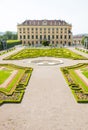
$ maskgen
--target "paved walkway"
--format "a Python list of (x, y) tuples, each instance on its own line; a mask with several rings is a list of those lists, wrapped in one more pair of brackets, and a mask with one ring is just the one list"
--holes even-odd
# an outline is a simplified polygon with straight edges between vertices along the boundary
[(70, 50), (77, 53), (81, 55), (83, 55), (83, 56), (88, 58), (88, 54), (75, 49), (74, 47), (69, 47)]
[[(81, 62), (81, 61), (74, 61), (72, 60), (60, 58), (64, 61), (64, 64), (59, 65), (55, 66), (36, 66), (32, 64), (29, 64), (29, 59), (16, 61), (16, 59), (13, 63), (24, 66), (31, 66), (35, 69), (34, 70), (33, 72), (22, 101), (20, 104), (5, 104), (0, 107), (0, 130), (87, 130), (88, 128), (88, 104), (77, 104), (75, 100), (60, 70), (60, 67), (63, 66), (75, 64)], [(12, 61), (7, 61), (11, 64)], [(85, 62), (86, 61), (82, 61), (83, 62)]]
[(3, 58), (8, 56), (19, 51), (23, 49), (25, 47), (21, 47), (17, 48), (14, 50), (10, 52), (6, 53), (2, 55), (0, 55), (0, 60), (4, 59)]

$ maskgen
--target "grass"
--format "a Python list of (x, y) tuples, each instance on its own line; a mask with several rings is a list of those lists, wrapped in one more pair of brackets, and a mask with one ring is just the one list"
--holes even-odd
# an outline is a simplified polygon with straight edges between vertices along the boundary
[(88, 92), (88, 87), (87, 86), (82, 80), (75, 72), (73, 68), (72, 70), (71, 68), (70, 73), (72, 77), (75, 81), (77, 84), (78, 82), (81, 87), (82, 85), (82, 89), (86, 92)]
[[(0, 88), (0, 104), (7, 103), (20, 103), (23, 97), (25, 90), (26, 87), (31, 76), (32, 70), (34, 69), (27, 67), (22, 67), (11, 64), (1, 64), (0, 66), (4, 66), (2, 67), (6, 68), (7, 71), (10, 70), (9, 72), (10, 74), (11, 70), (18, 70), (18, 72), (15, 76), (10, 82), (6, 88)], [(8, 77), (7, 75), (5, 76), (0, 77), (0, 81), (2, 81), (3, 77), (5, 77), (3, 81), (4, 83), (5, 79), (9, 78)], [(2, 70), (1, 74), (2, 72), (2, 76), (4, 74)]]
[[(11, 95), (13, 92), (15, 90), (16, 86), (18, 83), (21, 77), (21, 78), (25, 71), (24, 69), (21, 69), (22, 68), (18, 69), (18, 72), (15, 76), (10, 82), (6, 88), (4, 88), (4, 85), (3, 88), (0, 88), (0, 91), (8, 95)], [(17, 68), (13, 68), (13, 69), (17, 69)], [(12, 68), (11, 68), (12, 69)], [(1, 79), (2, 79), (2, 78)]]
[(20, 59), (32, 58), (39, 57), (46, 57), (44, 56), (51, 57), (63, 58), (78, 59), (88, 59), (84, 57), (73, 52), (68, 49), (64, 48), (53, 48), (55, 49), (51, 48), (53, 49), (24, 49), (17, 53), (5, 58), (7, 61), (7, 59), (11, 60)]
[(84, 75), (87, 79), (88, 77), (88, 70), (87, 72), (83, 72)]
[(20, 69), (16, 76), (14, 77), (12, 81), (8, 86), (5, 91), (9, 93), (9, 94), (13, 94), (11, 93), (15, 90), (16, 86), (18, 83), (20, 79), (24, 73), (24, 70)]
[[(79, 63), (79, 64), (72, 66), (65, 67), (61, 67), (61, 70), (70, 88), (72, 93), (73, 94), (75, 98), (78, 103), (88, 103), (88, 87), (84, 81), (76, 74), (78, 73), (75, 73), (75, 69), (79, 69), (85, 72), (86, 72), (86, 70), (88, 67), (88, 63)], [(88, 74), (87, 72), (86, 76)]]
[(0, 70), (0, 84), (2, 84), (11, 74), (12, 70), (8, 69), (4, 70)]
[(88, 67), (86, 68), (81, 69), (83, 75), (87, 78), (88, 78)]
[(20, 40), (7, 40), (8, 45), (9, 44), (12, 44), (13, 42), (13, 44), (17, 42), (20, 42)]

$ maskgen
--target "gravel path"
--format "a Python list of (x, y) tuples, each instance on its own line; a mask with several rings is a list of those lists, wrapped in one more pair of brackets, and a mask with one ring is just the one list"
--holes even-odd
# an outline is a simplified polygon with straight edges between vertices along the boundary
[(0, 60), (1, 60), (6, 57), (14, 53), (16, 53), (24, 48), (25, 47), (19, 47), (21, 48), (16, 48), (16, 49), (10, 52), (6, 53), (2, 55), (0, 55)]
[[(61, 58), (64, 62), (65, 63), (60, 65), (54, 66), (37, 66), (28, 63), (29, 59), (24, 60), (14, 61), (12, 63), (24, 66), (32, 66), (34, 69), (30, 80), (28, 85), (23, 99), (21, 103), (19, 104), (5, 104), (0, 107), (0, 130), (87, 130), (88, 128), (88, 104), (77, 104), (75, 100), (60, 70), (60, 67), (75, 64), (81, 62), (81, 61), (75, 61)], [(5, 62), (3, 63), (7, 62), (11, 63), (12, 61), (2, 61)], [(88, 62), (88, 61), (82, 61), (83, 62)]]
[(83, 56), (88, 58), (88, 54), (81, 51), (77, 50), (73, 47), (69, 47), (70, 50), (81, 55), (83, 55)]

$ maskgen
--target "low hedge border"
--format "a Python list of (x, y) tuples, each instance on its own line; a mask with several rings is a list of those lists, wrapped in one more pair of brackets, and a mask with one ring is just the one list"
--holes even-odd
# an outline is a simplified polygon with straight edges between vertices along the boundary
[(4, 52), (0, 52), (0, 55), (2, 55), (15, 50), (15, 47), (9, 49), (2, 51)]
[[(85, 92), (83, 88), (81, 88), (83, 87), (79, 85), (81, 84), (79, 84), (75, 81), (73, 77), (70, 73), (70, 69), (74, 69), (83, 67), (88, 66), (88, 63), (80, 63), (82, 64), (78, 64), (73, 66), (61, 67), (61, 70), (64, 77), (72, 92), (72, 94), (73, 94), (75, 98), (78, 103), (88, 103), (88, 92)], [(79, 99), (79, 97), (80, 96), (81, 99)], [(70, 81), (69, 79), (70, 76)], [(79, 96), (77, 95), (79, 94)]]
[(24, 49), (20, 51), (17, 53), (11, 55), (3, 59), (6, 60), (13, 60), (17, 59), (17, 60), (29, 58), (42, 57), (46, 57), (44, 56), (50, 57), (65, 58), (67, 58), (75, 60), (87, 60), (88, 58), (84, 57), (81, 55), (77, 54), (73, 52), (68, 49), (64, 48), (50, 49), (51, 48), (47, 49)]
[[(4, 103), (20, 103), (22, 101), (24, 93), (25, 93), (25, 89), (26, 89), (28, 83), (31, 76), (31, 74), (33, 70), (32, 68), (26, 67), (17, 66), (12, 64), (3, 64), (5, 65), (1, 64), (3, 66), (9, 66), (17, 68), (20, 68), (25, 70), (25, 72), (17, 84), (15, 90), (11, 93), (6, 93), (5, 91), (1, 91), (1, 88), (0, 91), (0, 96), (1, 94), (0, 99), (0, 105), (2, 105)], [(22, 78), (24, 75), (27, 75), (24, 81), (23, 83), (22, 81)], [(21, 81), (22, 83), (21, 85)]]
[(9, 99), (11, 100), (0, 100), (0, 105), (2, 105), (4, 103), (21, 103), (22, 100), (25, 92), (23, 91), (22, 93), (21, 91), (17, 100)]
[(87, 53), (88, 55), (88, 50), (87, 49), (75, 48), (75, 49), (84, 53)]

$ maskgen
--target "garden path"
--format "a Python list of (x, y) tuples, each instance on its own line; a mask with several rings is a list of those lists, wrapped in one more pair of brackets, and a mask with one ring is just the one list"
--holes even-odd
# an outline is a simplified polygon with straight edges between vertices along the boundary
[(88, 58), (88, 54), (77, 50), (73, 47), (69, 47), (70, 50), (83, 56)]
[(6, 57), (14, 53), (16, 53), (24, 48), (25, 47), (21, 47), (17, 48), (14, 50), (10, 52), (6, 53), (2, 55), (0, 55), (0, 61), (5, 57)]

